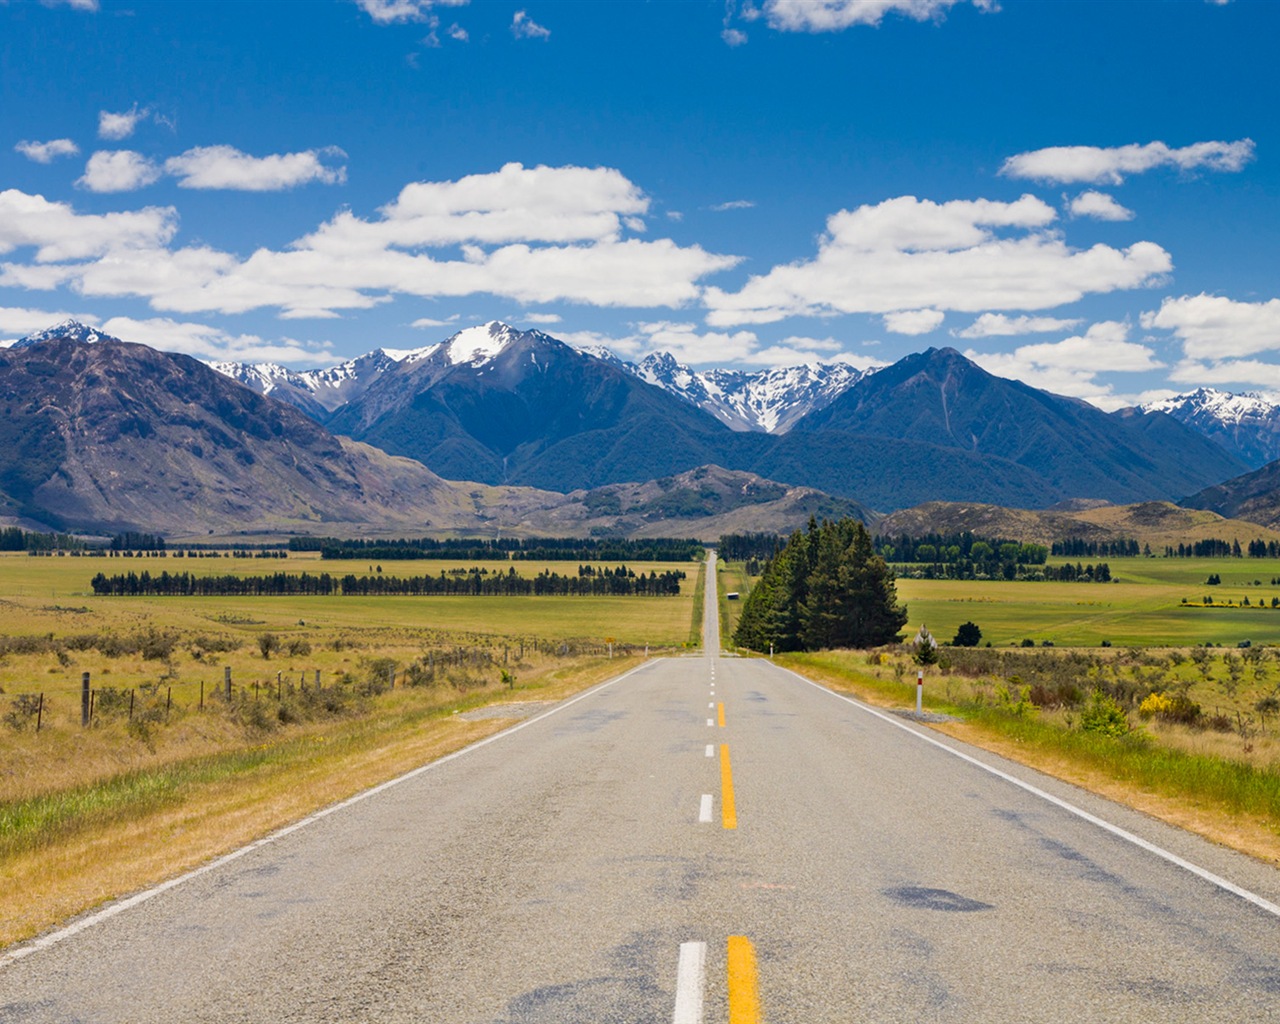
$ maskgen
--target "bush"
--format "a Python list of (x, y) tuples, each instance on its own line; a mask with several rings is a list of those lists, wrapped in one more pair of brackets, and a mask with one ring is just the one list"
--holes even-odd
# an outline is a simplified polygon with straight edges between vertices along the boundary
[(952, 645), (958, 647), (977, 647), (982, 638), (981, 628), (971, 621), (967, 621), (958, 627), (956, 634), (952, 641)]
[(40, 708), (40, 696), (36, 694), (20, 694), (11, 701), (8, 709), (3, 718), (4, 722), (17, 731), (21, 731), (34, 722)]
[(287, 648), (288, 654), (294, 657), (311, 655), (312, 651), (312, 647), (309, 641), (304, 638), (296, 638), (289, 641)]
[(1111, 696), (1101, 689), (1094, 689), (1081, 713), (1080, 725), (1083, 731), (1114, 737), (1121, 737), (1129, 734), (1130, 728), (1126, 712)]

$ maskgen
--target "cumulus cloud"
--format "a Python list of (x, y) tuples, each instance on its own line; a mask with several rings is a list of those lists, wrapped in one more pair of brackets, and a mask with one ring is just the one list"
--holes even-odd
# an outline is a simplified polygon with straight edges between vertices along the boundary
[(733, 210), (754, 208), (757, 204), (753, 201), (747, 200), (733, 200), (713, 205), (709, 208), (715, 212), (724, 212)]
[[(886, 15), (893, 13), (919, 21), (940, 20), (956, 5), (968, 2), (981, 11), (991, 11), (999, 9), (995, 0), (765, 0), (762, 13), (769, 26), (780, 31), (829, 32), (842, 30), (859, 25), (878, 26)], [(743, 13), (750, 19), (756, 16), (752, 9)]]
[(1073, 329), (1079, 325), (1080, 319), (1064, 319), (1049, 317), (1035, 317), (1024, 315), (1013, 317), (996, 313), (983, 313), (970, 326), (954, 333), (960, 338), (976, 338), (1002, 336), (1017, 336), (1036, 333), (1047, 333)]
[(336, 147), (260, 157), (249, 156), (228, 144), (194, 148), (165, 161), (164, 171), (178, 178), (179, 187), (191, 189), (259, 191), (279, 191), (314, 182), (325, 184), (340, 184), (346, 182), (346, 168), (342, 166), (328, 166), (322, 161), (345, 158), (346, 154)]
[[(261, 248), (246, 258), (200, 245), (171, 250), (158, 238), (86, 257), (94, 261), (48, 267), (6, 263), (0, 283), (27, 288), (75, 287), (84, 296), (144, 298), (157, 310), (185, 314), (213, 310), (230, 313), (273, 307), (285, 318), (334, 317), (339, 310), (370, 308), (402, 294), (432, 298), (490, 294), (529, 306), (566, 301), (600, 306), (681, 307), (699, 299), (702, 277), (736, 265), (740, 259), (661, 239), (646, 241), (618, 237), (629, 218), (647, 209), (648, 199), (620, 173), (607, 169), (509, 167), (496, 174), (410, 186), (373, 221), (343, 213), (285, 250)], [(0, 247), (13, 234), (11, 249), (28, 237), (0, 221)], [(423, 252), (434, 247), (460, 248), (461, 257)], [(54, 203), (27, 219), (57, 214)], [(43, 226), (37, 223), (30, 231), (38, 244)]]
[(469, 41), (469, 34), (465, 29), (456, 23), (452, 23), (447, 30), (449, 37), (458, 42), (465, 42)]
[(916, 336), (930, 333), (943, 323), (945, 315), (941, 310), (924, 309), (897, 312), (885, 314), (883, 320), (886, 330), (892, 333), (911, 336)]
[(74, 320), (95, 327), (98, 323), (97, 318), (87, 314), (75, 314), (63, 311), (52, 312), (43, 310), (17, 307), (0, 307), (0, 334), (13, 336), (12, 340), (44, 329), (67, 320)]
[(714, 326), (775, 322), (789, 316), (895, 312), (926, 309), (972, 312), (1003, 309), (1046, 309), (1078, 300), (1082, 296), (1155, 283), (1173, 267), (1169, 253), (1152, 242), (1139, 242), (1122, 250), (1099, 244), (1087, 250), (1070, 249), (1059, 235), (1047, 229), (1057, 217), (1053, 208), (1028, 194), (1011, 203), (983, 200), (937, 203), (906, 196), (830, 216), (816, 258), (779, 266), (752, 278), (735, 294), (713, 287), (706, 289), (707, 322)]
[(1144, 328), (1170, 331), (1181, 341), (1185, 356), (1191, 360), (1218, 360), (1237, 359), (1271, 350), (1280, 350), (1280, 299), (1254, 303), (1236, 301), (1225, 297), (1200, 294), (1164, 299), (1159, 310), (1142, 314), (1141, 323)]
[(358, 7), (363, 11), (377, 24), (383, 25), (401, 23), (430, 21), (434, 16), (431, 12), (433, 7), (464, 6), (469, 0), (355, 0)]
[(1112, 387), (1095, 379), (1100, 372), (1145, 372), (1163, 367), (1149, 346), (1128, 341), (1130, 326), (1122, 322), (1104, 321), (1093, 325), (1083, 334), (1060, 341), (1020, 346), (1011, 353), (984, 353), (968, 350), (966, 356), (993, 374), (1022, 381), (1034, 387), (1101, 403), (1113, 394)]
[(365, 220), (348, 213), (341, 214), (298, 243), (303, 247), (321, 249), (413, 248), (474, 242), (485, 244), (520, 241), (567, 242), (616, 238), (622, 233), (626, 219), (647, 213), (650, 202), (641, 190), (614, 168), (528, 167), (511, 162), (496, 172), (470, 175), (454, 181), (418, 182), (406, 186), (395, 201), (381, 208), (378, 220)]
[(264, 361), (287, 363), (330, 361), (335, 359), (330, 342), (310, 343), (287, 339), (268, 341), (251, 334), (235, 334), (205, 324), (175, 321), (167, 318), (136, 319), (127, 317), (117, 317), (107, 320), (102, 329), (106, 333), (124, 340), (143, 344), (164, 351), (181, 353), (203, 359), (247, 362)]
[[(0, 256), (24, 247), (35, 247), (35, 259), (41, 263), (98, 258), (110, 252), (142, 248), (149, 249), (167, 244), (177, 231), (177, 214), (173, 208), (150, 207), (139, 211), (102, 214), (77, 214), (69, 204), (48, 201), (43, 197), (11, 189), (0, 192)], [(6, 277), (11, 268), (7, 264), (3, 269)]]
[(531, 324), (540, 325), (554, 325), (562, 322), (562, 318), (559, 314), (545, 313), (523, 313), (516, 317), (516, 320)]
[(1125, 175), (1140, 173), (1162, 167), (1175, 167), (1184, 172), (1205, 168), (1212, 170), (1232, 172), (1239, 171), (1254, 158), (1255, 145), (1251, 139), (1246, 138), (1233, 142), (1211, 141), (1197, 143), (1181, 148), (1173, 148), (1160, 141), (1107, 148), (1088, 146), (1069, 146), (1051, 147), (1015, 155), (1006, 159), (999, 173), (1008, 177), (1029, 179), (1062, 184), (1093, 183), (1122, 184)]
[(414, 320), (410, 326), (415, 328), (422, 329), (442, 327), (446, 327), (455, 324), (461, 317), (457, 314), (454, 315), (444, 320), (429, 318), (419, 318)]
[(514, 15), (510, 28), (512, 35), (518, 39), (536, 39), (545, 40), (550, 37), (550, 31), (530, 18), (525, 10), (518, 10)]
[(115, 151), (97, 151), (90, 157), (83, 175), (76, 183), (79, 187), (98, 193), (110, 193), (132, 191), (152, 184), (159, 179), (162, 173), (161, 168), (148, 158), (134, 151), (119, 150)]
[(730, 47), (738, 47), (744, 45), (748, 42), (748, 37), (746, 33), (738, 29), (727, 27), (722, 30), (721, 36), (722, 40)]
[(129, 110), (120, 112), (99, 111), (98, 137), (111, 141), (120, 141), (132, 135), (141, 121), (151, 116), (150, 108), (141, 108), (135, 103)]
[(35, 162), (42, 164), (49, 164), (57, 157), (77, 155), (80, 151), (75, 142), (70, 139), (64, 138), (41, 142), (23, 140), (15, 145), (15, 151)]
[(1089, 190), (1073, 198), (1069, 205), (1069, 212), (1076, 217), (1084, 217), (1113, 222), (1126, 221), (1134, 218), (1134, 213), (1120, 204), (1111, 195), (1093, 190)]

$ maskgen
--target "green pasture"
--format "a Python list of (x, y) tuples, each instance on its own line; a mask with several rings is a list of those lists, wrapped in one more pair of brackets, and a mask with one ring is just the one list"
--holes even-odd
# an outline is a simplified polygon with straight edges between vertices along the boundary
[[(1019, 644), (1023, 639), (1069, 646), (1099, 646), (1104, 640), (1118, 646), (1190, 646), (1208, 643), (1234, 645), (1246, 639), (1254, 643), (1280, 644), (1280, 608), (1270, 608), (1271, 597), (1280, 597), (1280, 585), (1271, 586), (1270, 579), (1280, 577), (1280, 560), (1137, 558), (1106, 558), (1115, 581), (1110, 583), (976, 582), (898, 579), (898, 593), (910, 611), (907, 628), (912, 634), (924, 623), (938, 639), (948, 640), (962, 622), (973, 621), (982, 628), (984, 639), (995, 645)], [(1222, 584), (1212, 587), (1204, 583), (1212, 573), (1221, 576)], [(1203, 605), (1205, 595), (1213, 598), (1213, 606)], [(1055, 565), (1069, 560), (1051, 559)]]

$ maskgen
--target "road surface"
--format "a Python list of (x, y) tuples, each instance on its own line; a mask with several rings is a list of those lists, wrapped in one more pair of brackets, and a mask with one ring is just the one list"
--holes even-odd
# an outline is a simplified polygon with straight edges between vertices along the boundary
[(1257, 1021), (1280, 1018), (1280, 873), (1045, 777), (832, 694), (762, 660), (719, 657), (715, 587), (707, 588), (705, 656), (656, 660), (500, 735), (172, 885), (0, 956), (0, 1022), (169, 1022), (257, 1021), (557, 1024), (1114, 1021)]

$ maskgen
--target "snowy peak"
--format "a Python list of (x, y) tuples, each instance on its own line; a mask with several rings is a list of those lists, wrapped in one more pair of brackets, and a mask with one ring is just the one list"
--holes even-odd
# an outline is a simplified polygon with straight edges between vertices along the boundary
[(1241, 458), (1248, 464), (1256, 468), (1280, 458), (1280, 405), (1256, 393), (1235, 394), (1211, 388), (1199, 388), (1194, 391), (1167, 399), (1146, 403), (1139, 407), (1144, 412), (1160, 412), (1168, 414)]
[(29, 348), (47, 341), (65, 339), (84, 344), (91, 344), (103, 341), (119, 341), (120, 339), (105, 334), (94, 328), (74, 320), (68, 319), (44, 330), (26, 336), (16, 341), (11, 347), (15, 349)]
[(818, 363), (756, 371), (723, 370), (696, 371), (676, 360), (670, 353), (661, 352), (648, 355), (638, 364), (624, 364), (637, 376), (698, 406), (735, 430), (783, 434), (804, 415), (823, 408), (868, 373), (843, 363)]
[(476, 366), (484, 365), (502, 352), (508, 345), (522, 337), (522, 332), (511, 326), (497, 321), (491, 321), (481, 326), (464, 329), (444, 342), (442, 348), (452, 365), (467, 363)]

